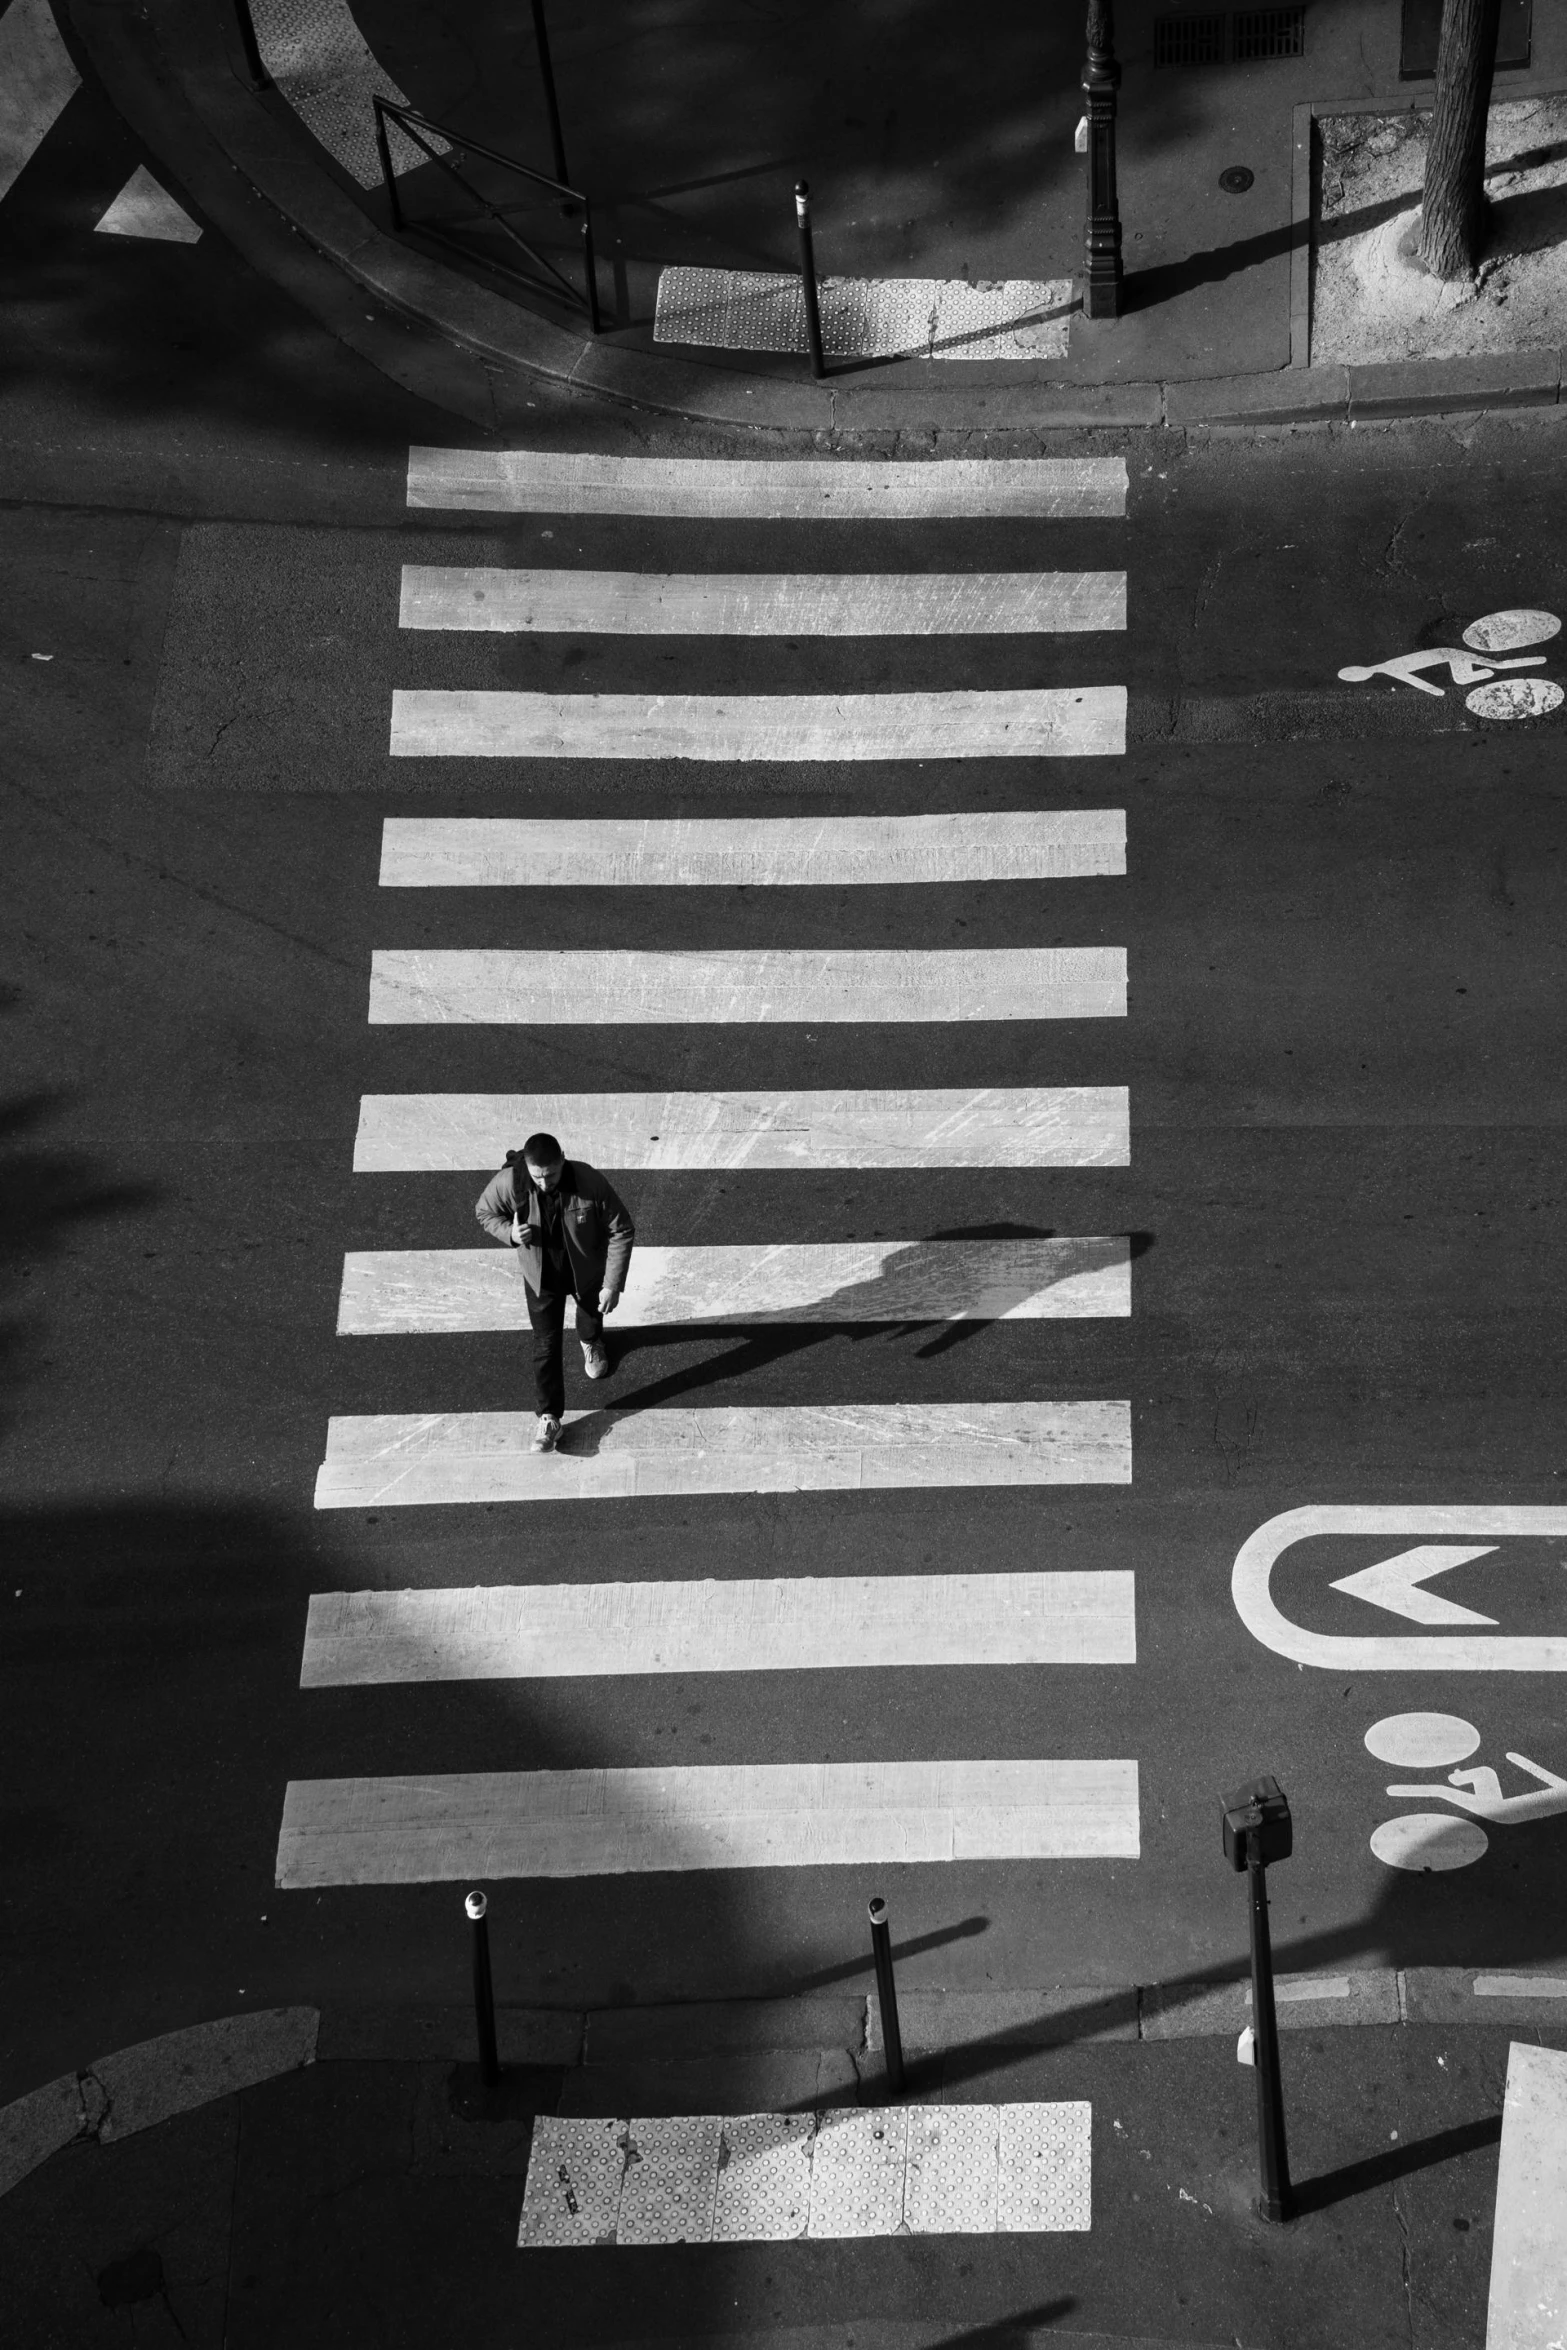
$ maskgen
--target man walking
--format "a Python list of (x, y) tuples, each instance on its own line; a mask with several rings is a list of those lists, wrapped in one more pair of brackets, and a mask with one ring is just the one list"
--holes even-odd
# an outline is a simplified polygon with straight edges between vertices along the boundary
[(612, 1367), (603, 1337), (603, 1319), (619, 1302), (631, 1256), (635, 1228), (623, 1203), (605, 1177), (583, 1162), (566, 1160), (559, 1142), (551, 1135), (535, 1132), (518, 1151), (512, 1151), (477, 1203), (476, 1218), (495, 1241), (518, 1249), (533, 1340), (537, 1422), (531, 1449), (542, 1453), (556, 1448), (564, 1409), (563, 1329), (567, 1298), (576, 1300), (576, 1326), (589, 1379), (607, 1378)]

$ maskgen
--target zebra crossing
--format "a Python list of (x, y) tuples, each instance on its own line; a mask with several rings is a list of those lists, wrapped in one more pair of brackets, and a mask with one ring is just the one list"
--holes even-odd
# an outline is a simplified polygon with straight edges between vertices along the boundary
[(361, 1098), (353, 1161), (355, 1173), (492, 1172), (518, 1135), (535, 1126), (551, 1131), (570, 1130), (577, 1153), (591, 1163), (628, 1172), (825, 1169), (910, 1169), (1123, 1167), (1130, 1163), (1129, 1096), (1122, 1086), (815, 1091), (696, 1091), (668, 1094), (371, 1094)]
[[(276, 1873), (285, 1887), (972, 1859), (1129, 1858), (1141, 1848), (1136, 1759), (825, 1761), (803, 1758), (672, 1769), (504, 1770), (292, 1781), (284, 1803)], [(315, 1594), (300, 1678), (305, 1689), (638, 1674), (1135, 1662), (1134, 1579), (1057, 1569), (978, 1575), (799, 1577)], [(371, 1510), (746, 1494), (1129, 1484), (1131, 1405), (1122, 1399), (689, 1406), (568, 1412), (556, 1454), (530, 1452), (531, 1415), (447, 1410), (333, 1417), (315, 1487), (320, 1510)], [(945, 1026), (1125, 1018), (1128, 967), (1122, 946), (736, 948), (716, 936), (693, 948), (376, 947), (366, 1009), (372, 1028), (480, 1026), (505, 1039), (523, 1026), (699, 1026), (743, 1034), (776, 1024)], [(1119, 1167), (1129, 1163), (1129, 1097), (1116, 1086), (839, 1090), (367, 1094), (360, 1103), (356, 1173), (490, 1172), (521, 1134), (543, 1126), (606, 1171)], [(379, 885), (397, 891), (715, 889), (1074, 880), (1125, 874), (1125, 817), (1118, 807), (936, 814), (912, 807), (893, 815), (732, 818), (387, 817)], [(816, 762), (1118, 757), (1126, 748), (1124, 686), (1058, 686), (853, 694), (391, 691), (388, 757), (539, 759)], [(887, 574), (633, 572), (418, 565), (403, 568), (397, 609), (403, 630), (727, 637), (1076, 635), (1126, 628), (1125, 571)], [(877, 463), (670, 460), (412, 449), (411, 509), (754, 521), (1124, 520), (1127, 475), (1121, 460)], [(618, 1326), (1125, 1318), (1132, 1306), (1127, 1235), (741, 1242), (717, 1230), (700, 1247), (638, 1247)], [(509, 1259), (481, 1249), (347, 1251), (337, 1329), (357, 1339), (521, 1329), (526, 1321)]]

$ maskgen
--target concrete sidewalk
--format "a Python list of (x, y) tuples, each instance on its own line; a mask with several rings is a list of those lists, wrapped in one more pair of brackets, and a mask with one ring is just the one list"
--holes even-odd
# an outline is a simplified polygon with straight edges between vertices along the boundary
[[(861, 1994), (594, 2015), (502, 2011), (503, 2084), (485, 2092), (471, 2058), (471, 2020), (462, 2013), (325, 2015), (310, 2063), (295, 2010), (272, 2028), (275, 2078), (257, 2078), (264, 2019), (209, 2027), (208, 2101), (189, 2107), (198, 2034), (176, 2035), (95, 2070), (138, 2090), (140, 2118), (62, 2146), (0, 2199), (0, 2333), (31, 2345), (122, 2340), (129, 2310), (138, 2342), (203, 2345), (425, 2345), (446, 2340), (596, 2345), (757, 2343), (790, 2350), (934, 2350), (945, 2344), (1247, 2345), (1247, 2350), (1456, 2350), (1484, 2338), (1502, 2095), (1510, 2044), (1561, 2046), (1547, 2000), (1523, 1986), (1476, 2014), (1470, 1977), (1367, 1975), (1345, 1996), (1285, 2002), (1284, 2084), (1300, 2216), (1281, 2229), (1255, 2218), (1254, 2074), (1236, 2064), (1231, 2031), (1245, 1988), (955, 1998), (932, 1993), (908, 2006), (911, 2109), (1084, 2103), (1091, 2108), (1092, 2220), (1086, 2232), (976, 2233), (963, 2213), (929, 2233), (518, 2251), (517, 2229), (537, 2118), (837, 2113), (883, 2104), (882, 2068)], [(153, 2086), (159, 2049), (175, 2069), (164, 2119)]]
[[(723, 427), (834, 434), (1287, 421), (1556, 401), (1562, 372), (1557, 350), (1369, 369), (1302, 366), (1311, 197), (1311, 111), (1407, 102), (1427, 86), (1399, 82), (1396, 0), (1313, 0), (1303, 55), (1210, 69), (1156, 66), (1150, 0), (1120, 10), (1122, 203), (1129, 275), (1126, 317), (1091, 323), (1074, 311), (1062, 356), (1022, 360), (844, 362), (818, 386), (799, 357), (653, 346), (651, 314), (666, 266), (775, 271), (793, 266), (791, 183), (802, 172), (814, 182), (819, 266), (828, 273), (951, 281), (1070, 280), (1080, 261), (1084, 166), (1071, 147), (1081, 63), (1076, 12), (1046, 15), (1009, 0), (976, 29), (960, 12), (917, 8), (893, 45), (865, 13), (781, 7), (764, 24), (707, 0), (644, 14), (608, 0), (557, 23), (553, 38), (569, 164), (594, 200), (605, 330), (595, 338), (566, 306), (526, 302), (417, 232), (395, 236), (365, 148), (370, 86), (393, 87), (460, 131), (547, 170), (549, 150), (529, 21), (487, 0), (476, 13), (416, 7), (403, 0), (298, 0), (277, 18), (305, 47), (349, 44), (359, 62), (329, 109), (304, 103), (323, 145), (282, 91), (247, 88), (234, 25), (196, 0), (154, 0), (132, 13), (103, 0), (67, 0), (76, 38), (188, 203), (335, 331), (410, 388), (491, 432), (525, 428), (543, 388), (585, 392)], [(1539, 17), (1530, 71), (1499, 77), (1498, 96), (1518, 96), (1567, 79), (1567, 18)], [(569, 274), (581, 271), (579, 226), (547, 208), (519, 211), (515, 223)], [(450, 226), (461, 203), (434, 163), (402, 176), (407, 216)], [(1243, 193), (1226, 193), (1219, 175), (1236, 164), (1253, 174)]]

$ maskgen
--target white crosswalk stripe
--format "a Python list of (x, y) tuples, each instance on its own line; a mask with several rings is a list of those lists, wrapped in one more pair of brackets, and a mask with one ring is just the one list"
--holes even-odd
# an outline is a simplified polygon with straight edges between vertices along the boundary
[(1120, 755), (1126, 748), (1126, 695), (1123, 686), (817, 695), (669, 695), (408, 689), (394, 691), (390, 747), (392, 757), (666, 760), (742, 763), (843, 762)]
[(682, 1024), (1006, 1021), (1124, 1017), (1126, 1008), (1126, 957), (1120, 948), (656, 951), (613, 950), (377, 950), (372, 959), (369, 1016), (371, 1024)]
[[(294, 1887), (900, 1862), (1136, 1858), (1141, 1846), (1136, 1760), (915, 1758), (298, 1779), (288, 1786), (278, 1852), (278, 1883)], [(314, 1594), (301, 1672), (302, 1687), (871, 1669), (1131, 1666), (1136, 1660), (1134, 1576), (1029, 1563), (1000, 1571), (521, 1584)], [(621, 1407), (567, 1412), (557, 1451), (532, 1451), (532, 1416), (517, 1411), (344, 1413), (330, 1420), (315, 1506), (362, 1511), (710, 1497), (1130, 1484), (1132, 1414), (1127, 1400), (637, 1404), (622, 1367)], [(725, 1027), (735, 1041), (783, 1023), (843, 1029), (1119, 1019), (1127, 1012), (1127, 954), (1117, 945), (736, 947), (701, 937), (685, 949), (442, 945), (438, 894), (414, 914), (426, 944), (373, 950), (367, 1016), (372, 1027)], [(1121, 1085), (1001, 1088), (382, 1093), (362, 1098), (353, 1164), (360, 1173), (489, 1172), (531, 1130), (559, 1132), (571, 1156), (620, 1172), (1108, 1168), (1130, 1163), (1129, 1096)], [(708, 891), (1060, 883), (1126, 872), (1126, 814), (1118, 807), (936, 810), (816, 816), (394, 816), (383, 825), (381, 885), (403, 891)], [(391, 699), (390, 758), (509, 760), (520, 783), (543, 761), (877, 762), (1120, 756), (1126, 745), (1125, 686), (1069, 683), (938, 691), (888, 685), (878, 692), (670, 694), (398, 688)], [(492, 564), (406, 566), (399, 619), (410, 633), (908, 642), (955, 636), (1031, 639), (1126, 630), (1125, 571), (545, 570)], [(793, 1241), (786, 1226), (757, 1240), (635, 1246), (617, 1329), (1126, 1318), (1132, 1311), (1129, 1238), (1053, 1233)], [(894, 463), (727, 461), (412, 449), (411, 508), (766, 522), (1124, 519), (1123, 460)], [(525, 1331), (527, 1303), (510, 1254), (473, 1245), (345, 1253), (338, 1329), (358, 1338)], [(933, 2138), (897, 2188), (899, 2211), (956, 2207), (941, 2181), (962, 2150)], [(616, 2217), (617, 2242), (665, 2241), (670, 2213), (633, 2200)], [(809, 2233), (842, 2233), (831, 2153), (813, 2190)], [(670, 2145), (677, 2202), (690, 2150)]]
[(569, 1135), (573, 1154), (615, 1172), (824, 1169), (1047, 1168), (1129, 1165), (1129, 1100), (1125, 1087), (1091, 1087), (623, 1094), (373, 1094), (362, 1096), (353, 1165), (359, 1173), (491, 1171), (532, 1131)]
[(904, 574), (663, 574), (516, 568), (405, 565), (402, 573), (400, 625), (414, 630), (688, 636), (890, 636), (1001, 635), (1125, 630), (1126, 582), (1124, 572)]
[(530, 1450), (531, 1419), (517, 1413), (440, 1413), (344, 1416), (332, 1418), (314, 1495), (317, 1509), (710, 1495), (728, 1493), (859, 1491), (971, 1486), (1130, 1483), (1130, 1412), (1124, 1401), (1073, 1402), (673, 1408), (566, 1413), (558, 1452), (540, 1455)]
[(1130, 1571), (1008, 1573), (516, 1586), (317, 1594), (311, 1598), (301, 1673), (304, 1688), (454, 1680), (969, 1665), (1135, 1663), (1134, 1579)]
[(644, 458), (534, 451), (465, 451), (416, 446), (410, 449), (406, 496), (409, 508), (767, 521), (1123, 518), (1128, 471), (1123, 458), (891, 461)]
[(524, 1877), (557, 1878), (680, 1870), (927, 1862), (1136, 1858), (1140, 1848), (1137, 1764), (1120, 1760), (871, 1762), (479, 1773), (292, 1781), (286, 1792), (276, 1871), (281, 1886), (400, 1884)]
[[(873, 1241), (808, 1245), (766, 1244), (636, 1248), (615, 1321), (616, 1329), (709, 1324), (938, 1322), (1089, 1318), (1131, 1314), (1129, 1242), (1123, 1237), (986, 1241)], [(352, 1252), (345, 1259), (337, 1328), (340, 1335), (440, 1334), (529, 1328), (516, 1255), (495, 1248)]]
[(383, 887), (802, 887), (1043, 880), (1125, 873), (1125, 815), (1117, 810), (856, 817), (656, 820), (408, 817), (385, 820), (379, 881)]

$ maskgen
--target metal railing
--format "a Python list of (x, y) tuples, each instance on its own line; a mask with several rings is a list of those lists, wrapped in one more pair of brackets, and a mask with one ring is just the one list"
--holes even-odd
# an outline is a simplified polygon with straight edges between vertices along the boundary
[[(448, 246), (462, 257), (510, 277), (537, 294), (560, 301), (585, 314), (595, 335), (601, 332), (590, 205), (587, 195), (408, 107), (378, 95), (373, 98), (377, 147), (394, 230), (411, 231)], [(522, 268), (476, 250), (438, 220), (407, 218), (397, 186), (387, 131), (389, 118), (423, 155), (463, 189), (532, 267)], [(580, 209), (584, 287), (580, 291), (555, 263), (529, 243), (443, 149), (483, 161), (565, 201), (562, 210)]]

